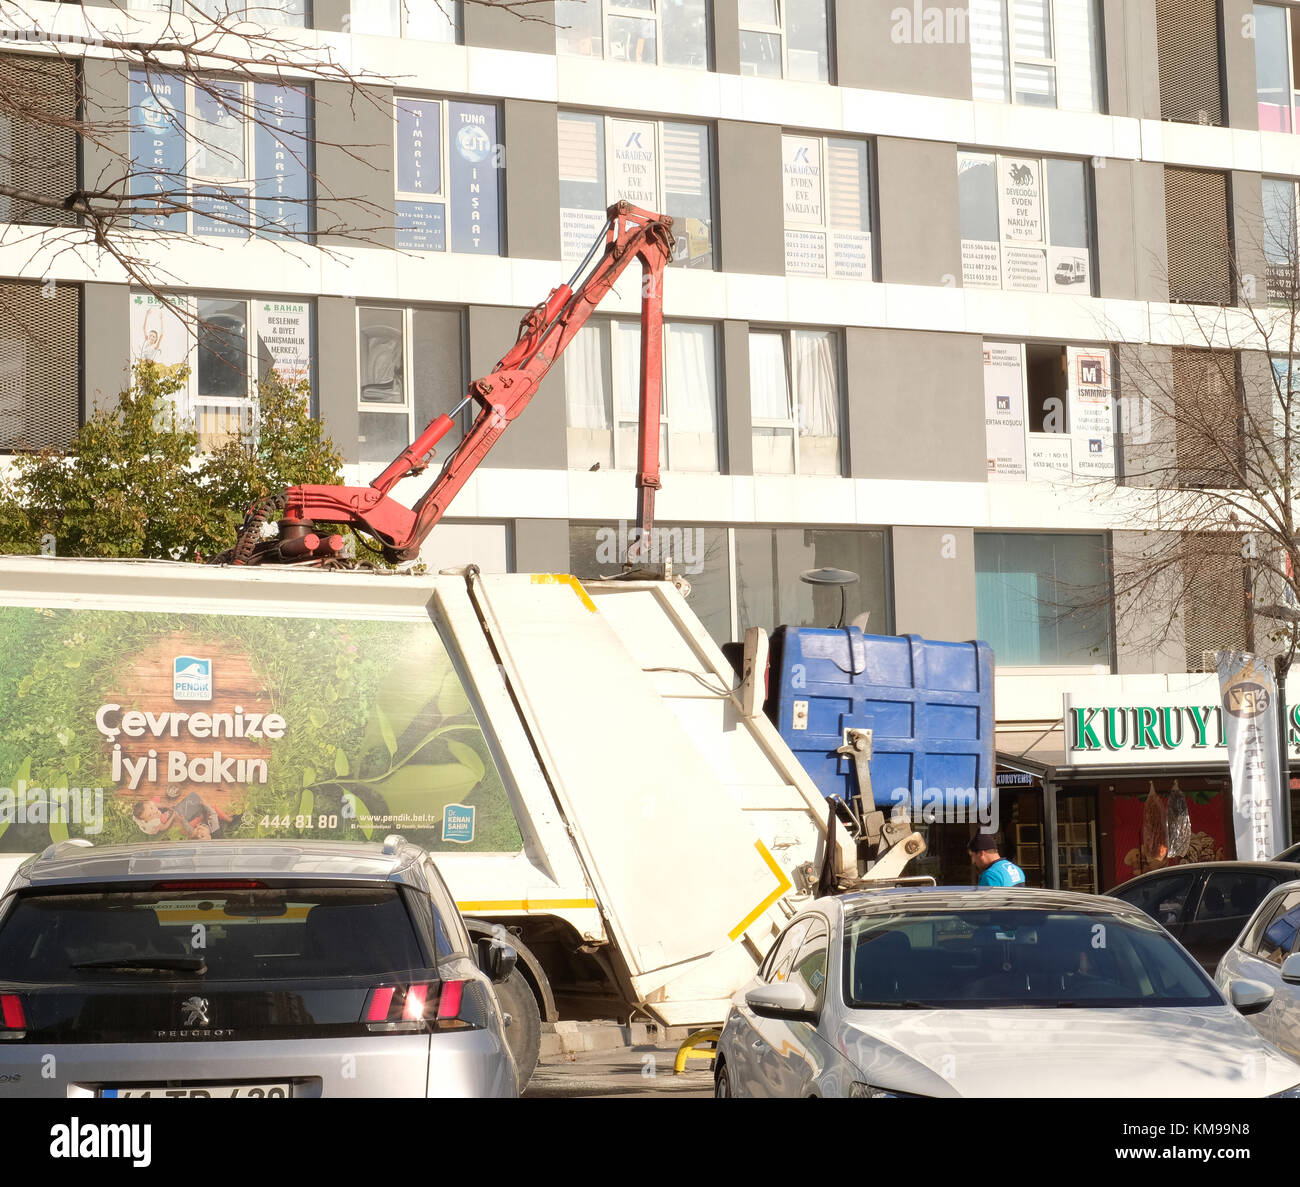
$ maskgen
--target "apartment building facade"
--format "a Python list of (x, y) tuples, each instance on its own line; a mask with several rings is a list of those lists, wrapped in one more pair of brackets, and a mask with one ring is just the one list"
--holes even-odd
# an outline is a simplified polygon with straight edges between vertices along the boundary
[[(875, 632), (990, 641), (997, 656), (1003, 831), (1031, 881), (1103, 890), (1145, 865), (1136, 837), (1147, 788), (1189, 793), (1209, 853), (1233, 851), (1225, 765), (1172, 747), (1112, 746), (1105, 764), (1078, 755), (1067, 708), (1196, 702), (1204, 651), (1248, 643), (1242, 572), (1230, 566), (1159, 635), (1097, 599), (1113, 556), (1144, 547), (1125, 499), (1136, 432), (1123, 410), (1137, 391), (1120, 358), (1137, 349), (1171, 374), (1207, 366), (1169, 327), (1175, 308), (1238, 304), (1285, 271), (1273, 243), (1294, 224), (1300, 168), (1300, 5), (1229, 0), (976, 0), (967, 6), (878, 0), (564, 0), (528, 5), (525, 15), (449, 0), (271, 0), (247, 13), (376, 76), (362, 103), (345, 81), (238, 83), (313, 147), (307, 157), (211, 108), (211, 97), (93, 49), (74, 62), (33, 40), (4, 55), (0, 73), (44, 57), (49, 86), (96, 110), (128, 112), (111, 147), (141, 168), (180, 169), (213, 195), (168, 219), (154, 253), (170, 294), (202, 322), (196, 342), (161, 299), (71, 253), (32, 263), (29, 230), (63, 216), (0, 205), (9, 227), (0, 249), (9, 342), (0, 450), (65, 445), (82, 416), (123, 388), (133, 358), (191, 368), (183, 408), (210, 440), (248, 424), (258, 372), (273, 367), (311, 379), (316, 411), (345, 455), (349, 480), (365, 482), (509, 348), (521, 315), (572, 272), (618, 197), (673, 215), (679, 247), (667, 280), (660, 543), (692, 583), (694, 607), (719, 642), (749, 626), (833, 624), (839, 600), (799, 581), (802, 571), (828, 565), (858, 572), (848, 611)], [(469, 484), (425, 551), (430, 564), (599, 575), (617, 570), (633, 511), (639, 290), (625, 279)], [(105, 150), (70, 137), (48, 149), (51, 194), (103, 183)], [(168, 2), (140, 0), (130, 18), (161, 29)], [(941, 859), (947, 871), (964, 858), (955, 838)], [(72, 6), (35, 3), (54, 22)]]

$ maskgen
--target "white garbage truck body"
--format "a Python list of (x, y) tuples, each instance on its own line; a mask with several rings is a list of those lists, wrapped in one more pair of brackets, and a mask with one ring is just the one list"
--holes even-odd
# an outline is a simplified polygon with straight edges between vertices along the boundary
[[(563, 575), (482, 575), (473, 567), (434, 576), (279, 567), (221, 568), (154, 562), (3, 558), (0, 566), (0, 874), (49, 843), (80, 835), (93, 842), (271, 836), (350, 840), (400, 833), (432, 851), (462, 910), (481, 932), (509, 932), (542, 1018), (648, 1016), (667, 1025), (718, 1023), (792, 911), (800, 865), (823, 862), (826, 803), (760, 709), (763, 695), (744, 697), (732, 668), (671, 582), (580, 582)], [(853, 870), (854, 844), (842, 831), (832, 843), (835, 867)]]

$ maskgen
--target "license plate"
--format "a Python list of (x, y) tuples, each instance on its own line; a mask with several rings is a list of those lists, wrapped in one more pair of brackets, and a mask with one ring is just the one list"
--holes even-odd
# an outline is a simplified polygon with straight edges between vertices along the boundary
[(99, 1097), (106, 1098), (160, 1099), (171, 1098), (219, 1099), (238, 1098), (291, 1098), (292, 1092), (290, 1083), (261, 1083), (263, 1084), (213, 1085), (178, 1087), (148, 1086), (125, 1088), (105, 1088), (100, 1090)]

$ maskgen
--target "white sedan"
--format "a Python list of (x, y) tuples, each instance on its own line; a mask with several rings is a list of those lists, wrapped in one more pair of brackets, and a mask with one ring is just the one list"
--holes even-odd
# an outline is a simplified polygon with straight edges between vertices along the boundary
[(1221, 989), (1229, 992), (1233, 984), (1243, 979), (1265, 984), (1273, 990), (1273, 998), (1266, 1008), (1251, 1016), (1251, 1023), (1262, 1036), (1295, 1058), (1300, 1059), (1300, 951), (1295, 950), (1300, 946), (1300, 881), (1293, 881), (1277, 888), (1264, 899), (1233, 945), (1223, 956), (1217, 967), (1215, 980)]
[(1300, 1096), (1300, 1066), (1258, 1035), (1244, 1016), (1267, 1009), (1274, 990), (1245, 977), (1234, 981), (1226, 998), (1193, 959), (1153, 919), (1121, 902), (1098, 896), (1038, 890), (894, 888), (814, 900), (799, 912), (774, 944), (753, 982), (736, 995), (718, 1045), (714, 1077), (718, 1097), (909, 1097), (1004, 1096), (1110, 1097), (1225, 1097)]

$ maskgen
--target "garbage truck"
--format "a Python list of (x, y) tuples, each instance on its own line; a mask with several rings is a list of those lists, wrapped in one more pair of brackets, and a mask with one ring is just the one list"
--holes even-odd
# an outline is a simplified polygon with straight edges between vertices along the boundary
[[(381, 839), (397, 833), (431, 850), (473, 932), (504, 940), (518, 951), (517, 971), (501, 988), (512, 1050), (526, 1078), (537, 1059), (541, 1019), (647, 1017), (665, 1025), (707, 1026), (723, 1020), (732, 996), (752, 975), (801, 894), (895, 874), (924, 846), (918, 835), (876, 828), (866, 860), (851, 814), (837, 831), (835, 813), (763, 711), (767, 672), (765, 633), (748, 631), (739, 674), (702, 627), (669, 563), (647, 568), (658, 460), (663, 270), (672, 253), (671, 220), (619, 202), (579, 271), (524, 317), (516, 343), (464, 397), (477, 416), (424, 493), (408, 507), (394, 488), (427, 468), (460, 411), (440, 415), (367, 486), (298, 486), (251, 505), (233, 547), (207, 564), (30, 557), (0, 558), (0, 855), (0, 869), (69, 839), (218, 844), (229, 838)], [(477, 464), (529, 403), (541, 380), (632, 260), (643, 266), (637, 534), (626, 565), (609, 580), (582, 583), (564, 574), (484, 574), (473, 564), (427, 576), (412, 569), (421, 545)], [(345, 557), (345, 528), (371, 543), (383, 565), (358, 566)]]

